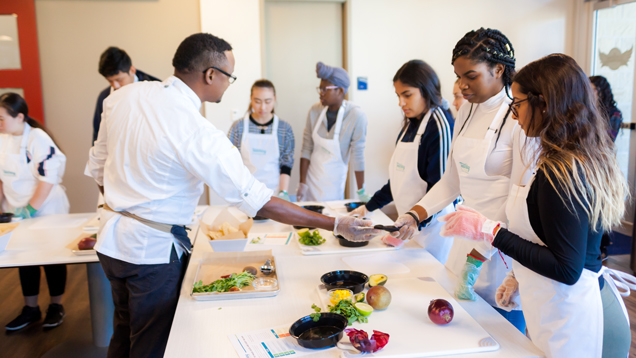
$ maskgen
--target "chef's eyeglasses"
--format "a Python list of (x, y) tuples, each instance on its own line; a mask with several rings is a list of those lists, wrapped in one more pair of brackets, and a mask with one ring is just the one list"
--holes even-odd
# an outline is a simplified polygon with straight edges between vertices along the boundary
[(317, 93), (320, 94), (327, 91), (327, 90), (331, 89), (335, 89), (340, 88), (337, 86), (329, 86), (325, 87), (316, 87)]
[(229, 77), (229, 83), (231, 84), (235, 82), (237, 78), (237, 77), (219, 68), (214, 66), (211, 66), (209, 67), (202, 72), (205, 73), (210, 69), (214, 69)]
[(522, 100), (516, 101), (513, 98), (513, 100), (510, 104), (510, 109), (512, 113), (515, 117), (518, 117), (518, 108), (519, 104), (529, 100), (528, 99), (528, 98)]

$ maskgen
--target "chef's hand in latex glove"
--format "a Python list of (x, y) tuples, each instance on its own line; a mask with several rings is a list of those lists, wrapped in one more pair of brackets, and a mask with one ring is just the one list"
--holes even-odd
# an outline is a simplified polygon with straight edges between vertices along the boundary
[(418, 230), (418, 222), (409, 214), (405, 213), (405, 214), (400, 215), (397, 219), (394, 224), (395, 227), (399, 228), (399, 231), (389, 233), (393, 236), (404, 241), (409, 240)]
[(513, 301), (519, 295), (518, 290), (519, 285), (514, 275), (509, 274), (504, 278), (503, 282), (496, 291), (496, 297), (495, 297), (497, 305), (503, 309), (511, 309), (517, 307), (517, 303)]
[(351, 216), (337, 216), (335, 222), (334, 230), (333, 231), (335, 236), (340, 235), (350, 241), (356, 242), (369, 241), (381, 233), (381, 230), (373, 229), (373, 225), (372, 221), (355, 218)]
[(366, 194), (365, 188), (360, 188), (362, 189), (357, 190), (357, 194), (360, 201), (367, 203), (371, 198), (368, 194)]
[(350, 216), (358, 217), (362, 218), (367, 217), (370, 212), (367, 210), (366, 205), (362, 205), (360, 206), (349, 213)]
[(22, 207), (16, 208), (13, 211), (14, 217), (18, 218), (27, 219), (28, 219), (34, 216), (37, 211), (35, 208), (33, 208), (29, 203), (26, 207)]
[(290, 198), (286, 190), (281, 190), (278, 195), (278, 198), (282, 199), (286, 201), (290, 201)]
[(494, 238), (493, 231), (500, 223), (490, 220), (475, 210), (466, 206), (458, 205), (457, 211), (438, 218), (439, 222), (445, 222), (439, 234), (444, 237), (459, 237), (467, 240), (481, 242), (483, 241), (491, 245)]
[(303, 202), (306, 197), (308, 189), (308, 185), (304, 183), (299, 183), (299, 185), (297, 189), (297, 202)]

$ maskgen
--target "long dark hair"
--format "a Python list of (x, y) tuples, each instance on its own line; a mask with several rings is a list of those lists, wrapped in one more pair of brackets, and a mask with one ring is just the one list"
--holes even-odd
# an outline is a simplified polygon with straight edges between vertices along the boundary
[[(529, 133), (539, 136), (540, 144), (536, 157), (538, 161), (538, 168), (553, 175), (546, 175), (553, 187), (558, 185), (566, 191), (566, 197), (561, 198), (567, 206), (575, 200), (583, 206), (588, 215), (591, 228), (596, 229), (599, 225), (606, 231), (613, 225), (619, 224), (625, 209), (624, 200), (628, 192), (626, 182), (618, 166), (612, 141), (607, 131), (608, 126), (603, 116), (599, 113), (589, 80), (584, 72), (572, 58), (563, 54), (552, 54), (527, 65), (514, 77), (514, 81), (519, 85), (521, 93), (526, 94), (531, 111), (529, 117)], [(541, 114), (540, 123), (535, 123), (534, 116), (538, 110)], [(556, 183), (552, 181), (552, 177), (556, 178)]]
[(596, 88), (600, 105), (600, 110), (604, 111), (609, 120), (611, 114), (609, 113), (613, 110), (616, 109), (617, 105), (614, 99), (611, 87), (609, 83), (605, 77), (601, 76), (591, 76), (589, 78), (591, 82)]
[(33, 128), (38, 128), (42, 130), (49, 135), (57, 147), (61, 150), (52, 135), (46, 127), (41, 123), (37, 121), (28, 115), (28, 107), (26, 101), (19, 94), (11, 92), (0, 95), (0, 107), (4, 107), (10, 116), (16, 118), (19, 114), (23, 114), (25, 122)]
[[(459, 58), (464, 56), (469, 59), (478, 63), (486, 62), (491, 69), (497, 64), (501, 64), (505, 67), (501, 78), (508, 97), (511, 98), (509, 91), (515, 72), (515, 67), (516, 61), (512, 44), (506, 36), (498, 30), (490, 28), (486, 29), (482, 28), (471, 31), (465, 34), (463, 38), (458, 41), (453, 51), (451, 65)], [(502, 129), (505, 124), (510, 112), (510, 108), (504, 118), (498, 132), (496, 142), (498, 141)], [(459, 133), (463, 130), (463, 126), (469, 121), (466, 120)], [(467, 120), (472, 112), (472, 107)]]
[[(422, 60), (412, 60), (405, 63), (395, 74), (393, 80), (394, 83), (399, 81), (408, 86), (419, 89), (428, 110), (442, 106), (441, 87), (439, 79), (432, 67)], [(405, 117), (403, 125), (404, 129), (408, 125), (408, 121)]]
[[(276, 95), (276, 91), (274, 85), (270, 80), (265, 79), (262, 79), (255, 81), (250, 90), (250, 97), (253, 93), (254, 88), (268, 88), (272, 89), (272, 90), (275, 96)], [(252, 110), (251, 100), (247, 111), (248, 114), (251, 114)], [(272, 109), (272, 114), (274, 114), (276, 109)]]

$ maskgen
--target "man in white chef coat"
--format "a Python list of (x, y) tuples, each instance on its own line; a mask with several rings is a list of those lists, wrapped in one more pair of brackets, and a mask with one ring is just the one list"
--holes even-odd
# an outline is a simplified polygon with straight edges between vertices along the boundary
[(224, 92), (236, 78), (233, 74), (235, 61), (230, 44), (210, 34), (199, 33), (186, 38), (180, 45), (173, 58), (174, 75), (162, 82), (138, 82), (121, 88), (106, 99), (97, 141), (91, 150), (85, 173), (95, 179), (104, 195), (106, 204), (101, 212), (101, 224), (96, 247), (100, 261), (110, 282), (115, 305), (114, 330), (107, 357), (163, 357), (191, 245), (184, 225), (189, 225), (205, 183), (228, 203), (250, 216), (259, 215), (289, 224), (310, 226), (331, 230), (351, 240), (369, 240), (379, 232), (369, 227), (372, 222), (346, 217), (331, 218), (307, 211), (273, 196), (273, 192), (254, 178), (243, 164), (240, 154), (223, 133), (199, 113), (203, 101), (219, 102)]

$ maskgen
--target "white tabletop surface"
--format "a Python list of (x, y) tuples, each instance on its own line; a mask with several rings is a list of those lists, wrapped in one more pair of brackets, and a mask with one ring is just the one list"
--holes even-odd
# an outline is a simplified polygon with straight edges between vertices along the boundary
[[(302, 256), (297, 243), (293, 240), (286, 246), (251, 245), (267, 250), (272, 249), (277, 261), (277, 271), (281, 286), (281, 291), (278, 296), (269, 298), (217, 301), (194, 301), (190, 295), (197, 266), (204, 254), (212, 251), (207, 239), (200, 232), (195, 242), (193, 253), (185, 278), (164, 357), (238, 357), (227, 336), (230, 334), (289, 324), (310, 313), (312, 303), (319, 303), (319, 298), (316, 289), (321, 275), (330, 271), (349, 268), (341, 259), (346, 256), (357, 255), (361, 253), (312, 256)], [(483, 300), (474, 301), (460, 301), (461, 306), (500, 344), (501, 349), (495, 352), (466, 355), (456, 355), (452, 357), (539, 357), (544, 355), (528, 339)], [(414, 242), (408, 242), (401, 250), (387, 252), (411, 270), (407, 273), (390, 275), (389, 278), (430, 276), (434, 278), (449, 292), (453, 292), (457, 278), (426, 251)], [(293, 231), (290, 226), (268, 221), (255, 224), (251, 232), (260, 233)], [(224, 207), (214, 206), (209, 208), (202, 219), (209, 224)], [(311, 357), (340, 357), (337, 348), (325, 351), (319, 351)], [(386, 225), (391, 220), (377, 210), (370, 219)], [(239, 211), (231, 211), (240, 219), (245, 218)]]
[[(77, 256), (67, 246), (82, 234), (83, 224), (97, 215), (96, 213), (82, 213), (78, 214), (54, 215), (21, 221), (19, 226), (15, 229), (5, 250), (0, 253), (0, 268), (36, 265), (65, 264), (98, 262), (97, 254)], [(82, 224), (72, 227), (64, 227), (33, 229), (30, 228), (46, 219), (48, 223), (52, 219), (58, 219), (58, 223), (67, 222), (82, 222)]]

